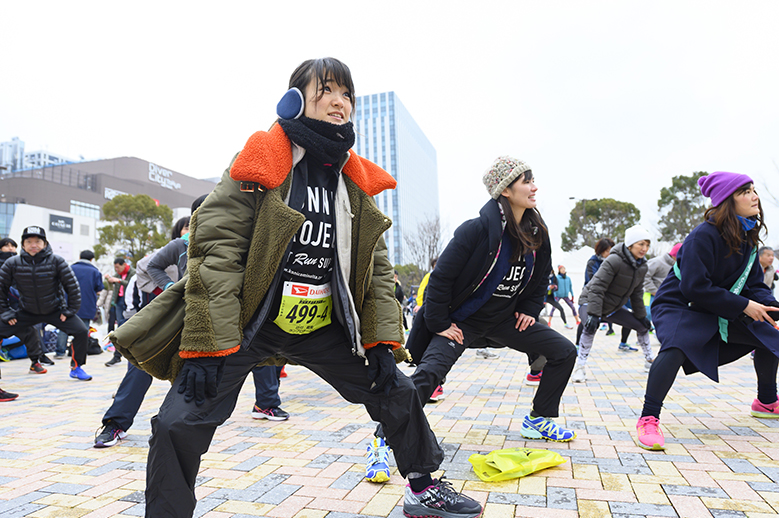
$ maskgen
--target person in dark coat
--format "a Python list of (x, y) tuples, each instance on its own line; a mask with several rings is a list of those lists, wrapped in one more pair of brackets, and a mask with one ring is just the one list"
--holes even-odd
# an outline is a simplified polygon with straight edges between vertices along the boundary
[[(95, 256), (93, 250), (83, 250), (80, 254), (80, 259), (71, 265), (71, 269), (76, 277), (80, 287), (82, 299), (80, 308), (76, 316), (82, 320), (88, 329), (97, 312), (97, 303), (98, 293), (104, 289), (103, 278), (100, 272), (94, 264), (94, 260)], [(55, 359), (61, 359), (65, 357), (68, 335), (63, 332), (58, 334), (57, 339)]]
[(409, 349), (418, 353), (421, 349), (415, 341), (428, 341), (412, 377), (421, 401), (425, 402), (466, 348), (507, 347), (532, 355), (544, 355), (547, 360), (533, 403), (532, 411), (524, 418), (520, 433), (527, 438), (569, 442), (576, 437), (575, 432), (555, 424), (551, 419), (559, 416), (559, 403), (575, 362), (575, 348), (570, 341), (538, 320), (547, 290), (551, 263), (551, 249), (547, 229), (536, 207), (534, 177), (528, 165), (511, 157), (499, 157), (485, 174), (483, 180), (492, 199), (482, 207), (479, 217), (462, 223), (440, 257), (426, 290), (425, 303), (414, 324), (409, 340)]
[(698, 180), (703, 196), (711, 198), (712, 206), (704, 213), (704, 221), (688, 235), (678, 253), (674, 274), (667, 277), (658, 290), (653, 306), (653, 317), (661, 349), (649, 373), (642, 413), (637, 425), (638, 444), (644, 449), (664, 450), (664, 439), (659, 426), (659, 415), (665, 398), (672, 386), (681, 366), (687, 375), (699, 371), (718, 383), (718, 366), (732, 362), (755, 350), (754, 363), (757, 380), (757, 398), (752, 402), (751, 415), (763, 418), (779, 418), (776, 383), (779, 349), (779, 332), (774, 327), (779, 305), (770, 290), (763, 282), (763, 272), (756, 258), (760, 231), (764, 229), (762, 208), (751, 178), (747, 175), (725, 172), (715, 172)]
[[(0, 269), (0, 338), (8, 337), (40, 323), (47, 323), (74, 337), (72, 348), (73, 365), (70, 372), (71, 379), (87, 381), (92, 379), (82, 368), (86, 361), (88, 329), (76, 315), (81, 305), (81, 291), (74, 273), (63, 258), (53, 253), (43, 228), (36, 226), (30, 226), (24, 229), (22, 236), (22, 251), (20, 255), (9, 258)], [(32, 363), (30, 372), (46, 373), (39, 360), (42, 353), (39, 340), (32, 350), (28, 344), (28, 355)], [(19, 309), (11, 308), (8, 301), (10, 289), (14, 282), (20, 294)]]
[[(572, 378), (574, 382), (585, 382), (587, 377), (586, 365), (595, 334), (601, 322), (609, 322), (636, 330), (639, 343), (643, 350), (645, 359), (644, 367), (648, 371), (653, 359), (648, 332), (651, 326), (646, 316), (646, 309), (643, 303), (643, 283), (647, 268), (644, 257), (650, 245), (650, 233), (645, 229), (637, 225), (626, 230), (625, 243), (616, 245), (589, 282), (585, 285), (579, 298), (580, 305), (580, 317), (585, 327), (580, 339), (578, 358)], [(631, 302), (632, 310), (623, 306), (629, 301)]]

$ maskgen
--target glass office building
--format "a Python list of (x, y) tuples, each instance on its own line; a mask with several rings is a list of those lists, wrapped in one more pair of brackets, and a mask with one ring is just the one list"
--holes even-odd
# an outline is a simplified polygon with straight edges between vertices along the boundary
[[(436, 151), (394, 92), (387, 92), (356, 97), (354, 118), (356, 134), (355, 152), (374, 162), (390, 173), (398, 182), (397, 189), (390, 191), (384, 191), (375, 197), (379, 209), (393, 220), (393, 226), (385, 235), (390, 259), (393, 264), (408, 264), (412, 260), (405, 251), (404, 233), (410, 235), (416, 234), (418, 223), (426, 219), (439, 217), (437, 169)], [(426, 269), (429, 265), (419, 265)]]

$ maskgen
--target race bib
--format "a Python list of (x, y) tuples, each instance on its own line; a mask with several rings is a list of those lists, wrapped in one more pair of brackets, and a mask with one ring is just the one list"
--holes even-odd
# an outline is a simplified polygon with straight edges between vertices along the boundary
[(279, 313), (273, 322), (287, 333), (300, 335), (310, 333), (331, 323), (332, 303), (330, 283), (319, 286), (296, 282), (285, 281), (284, 284)]

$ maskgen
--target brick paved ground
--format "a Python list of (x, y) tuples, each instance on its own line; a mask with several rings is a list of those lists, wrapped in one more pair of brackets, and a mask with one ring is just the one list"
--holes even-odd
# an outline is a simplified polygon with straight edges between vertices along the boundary
[[(722, 383), (715, 385), (700, 375), (680, 377), (668, 400), (663, 418), (668, 446), (666, 452), (647, 452), (637, 447), (632, 437), (645, 381), (640, 353), (617, 353), (617, 339), (598, 334), (590, 366), (596, 381), (569, 386), (564, 395), (561, 421), (578, 430), (579, 437), (568, 445), (526, 441), (519, 434), (521, 419), (530, 407), (534, 389), (523, 384), (526, 356), (504, 349), (499, 360), (481, 360), (468, 351), (447, 378), (445, 401), (427, 407), (431, 423), (446, 450), (445, 473), (454, 483), (485, 504), (486, 518), (517, 517), (711, 517), (722, 518), (776, 516), (779, 508), (779, 421), (750, 418), (749, 405), (754, 396), (754, 374), (748, 358), (722, 369)], [(313, 518), (400, 517), (404, 482), (396, 473), (388, 484), (378, 485), (362, 481), (364, 452), (374, 429), (362, 407), (347, 404), (331, 388), (301, 367), (291, 367), (282, 385), (283, 407), (293, 415), (288, 422), (253, 421), (248, 415), (253, 403), (251, 381), (245, 386), (234, 416), (218, 432), (204, 460), (198, 483), (196, 516), (218, 518), (259, 516)], [(3, 363), (1, 387), (22, 394), (16, 402), (0, 403), (0, 515), (4, 518), (142, 516), (149, 419), (167, 391), (167, 383), (155, 382), (127, 439), (111, 449), (93, 449), (93, 438), (125, 367), (104, 368), (108, 354), (90, 358), (87, 370), (96, 378), (87, 383), (68, 380), (66, 362), (60, 361), (45, 375), (27, 375), (28, 361)], [(479, 482), (467, 460), (472, 453), (519, 446), (554, 449), (566, 458), (567, 463), (522, 479), (490, 484)], [(572, 339), (573, 331), (559, 329)]]

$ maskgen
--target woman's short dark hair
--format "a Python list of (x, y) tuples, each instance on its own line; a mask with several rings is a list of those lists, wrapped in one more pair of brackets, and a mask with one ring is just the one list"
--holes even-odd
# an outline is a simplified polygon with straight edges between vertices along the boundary
[(11, 245), (15, 248), (19, 248), (16, 242), (12, 239), (8, 237), (7, 237), (0, 239), (0, 248), (4, 247), (10, 244)]
[(602, 256), (606, 251), (611, 249), (615, 245), (614, 241), (609, 238), (602, 238), (596, 243), (595, 250), (595, 254), (598, 256)]
[(190, 216), (185, 216), (177, 220), (171, 230), (171, 240), (181, 237), (181, 232), (184, 227), (188, 227), (190, 222)]
[[(736, 213), (734, 197), (752, 188), (753, 184), (751, 182), (744, 185), (718, 205), (708, 208), (704, 214), (704, 221), (715, 226), (729, 248), (729, 256), (735, 253), (740, 253), (740, 248), (744, 241), (742, 227)], [(767, 229), (764, 220), (764, 215), (761, 202), (758, 198), (759, 212), (756, 217), (756, 224), (750, 231), (746, 232), (746, 239), (750, 247), (754, 247), (763, 242), (760, 238), (760, 232)]]
[[(317, 78), (317, 86), (324, 85), (326, 80), (329, 78), (333, 80), (339, 85), (348, 89), (352, 100), (352, 105), (354, 105), (355, 90), (350, 70), (345, 64), (335, 58), (329, 57), (307, 60), (300, 64), (291, 75), (289, 82), (289, 88), (297, 88), (306, 95), (306, 89), (314, 76)], [(316, 99), (319, 100), (325, 93), (320, 91)]]

